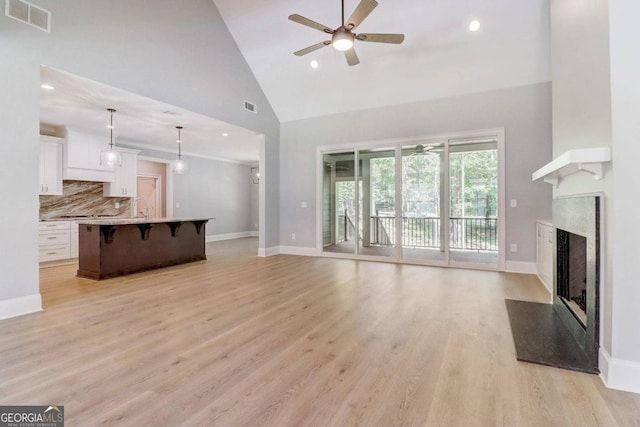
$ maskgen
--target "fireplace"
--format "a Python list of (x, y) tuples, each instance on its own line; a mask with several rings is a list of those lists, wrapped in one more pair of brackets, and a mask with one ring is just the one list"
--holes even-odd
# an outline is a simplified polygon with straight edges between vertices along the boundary
[(557, 287), (556, 291), (557, 295), (564, 304), (572, 313), (581, 326), (586, 329), (587, 317), (587, 238), (561, 229), (557, 229), (557, 243), (556, 247), (557, 255)]
[(598, 367), (599, 329), (600, 212), (601, 196), (554, 198), (552, 205), (556, 245), (554, 253), (554, 281), (553, 304), (549, 304), (507, 299), (505, 301), (515, 347), (517, 360), (595, 374), (599, 373)]
[(599, 281), (600, 259), (600, 196), (588, 196), (554, 199), (553, 204), (553, 221), (556, 231), (556, 248), (554, 260), (554, 308), (596, 371), (598, 366), (599, 320)]

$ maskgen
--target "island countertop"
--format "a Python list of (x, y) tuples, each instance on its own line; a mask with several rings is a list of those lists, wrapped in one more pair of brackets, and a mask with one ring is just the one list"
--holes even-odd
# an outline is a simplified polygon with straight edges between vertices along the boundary
[(118, 218), (113, 218), (90, 219), (82, 220), (75, 220), (82, 225), (125, 225), (146, 224), (169, 223), (189, 222), (196, 221), (204, 221), (215, 220), (215, 218), (207, 217), (183, 217), (161, 218), (146, 219), (142, 217)]

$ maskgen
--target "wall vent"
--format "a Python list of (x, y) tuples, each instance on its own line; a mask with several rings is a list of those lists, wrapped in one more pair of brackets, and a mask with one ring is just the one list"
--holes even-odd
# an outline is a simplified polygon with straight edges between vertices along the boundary
[(47, 32), (50, 32), (51, 20), (51, 14), (50, 12), (23, 0), (6, 0), (5, 9), (5, 15), (14, 19), (32, 26)]
[(257, 105), (251, 102), (245, 100), (244, 103), (244, 109), (255, 114), (257, 114)]

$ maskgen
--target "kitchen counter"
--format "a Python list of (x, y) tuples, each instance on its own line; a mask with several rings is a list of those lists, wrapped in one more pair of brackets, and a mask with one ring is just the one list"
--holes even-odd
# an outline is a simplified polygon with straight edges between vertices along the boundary
[(193, 217), (175, 218), (159, 218), (147, 219), (143, 217), (130, 217), (126, 218), (120, 217), (106, 218), (84, 218), (75, 220), (80, 224), (95, 225), (115, 225), (138, 224), (144, 224), (175, 223), (180, 222), (207, 221), (214, 218)]
[(85, 219), (79, 220), (79, 263), (77, 276), (99, 280), (190, 262), (205, 260), (205, 225), (210, 218), (195, 217), (197, 218), (160, 218), (156, 219), (134, 218), (119, 218)]

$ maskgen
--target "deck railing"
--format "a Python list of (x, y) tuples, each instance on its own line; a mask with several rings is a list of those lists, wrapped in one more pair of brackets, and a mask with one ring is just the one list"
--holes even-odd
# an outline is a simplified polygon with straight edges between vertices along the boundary
[(497, 230), (497, 218), (473, 217), (450, 218), (450, 249), (486, 251), (498, 251)]
[(338, 216), (338, 220), (337, 229), (338, 231), (337, 242), (345, 242), (354, 239), (355, 233), (355, 226), (353, 222), (345, 209), (344, 214)]
[[(456, 250), (491, 251), (498, 251), (497, 232), (497, 218), (475, 217), (455, 217), (450, 219), (450, 248)], [(402, 217), (402, 247), (427, 248), (442, 248), (441, 229), (441, 219), (437, 217)], [(395, 227), (395, 216), (381, 216), (377, 215), (371, 217), (371, 245), (390, 246), (394, 245)]]

